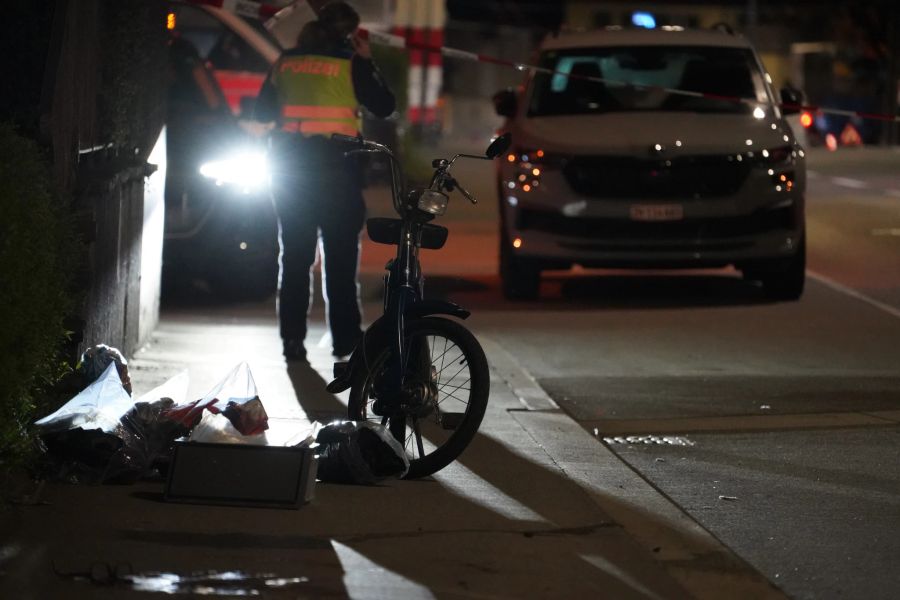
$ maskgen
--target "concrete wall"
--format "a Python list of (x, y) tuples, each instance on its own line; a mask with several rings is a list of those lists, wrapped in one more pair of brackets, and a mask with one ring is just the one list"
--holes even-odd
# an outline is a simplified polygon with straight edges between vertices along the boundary
[(158, 320), (162, 233), (160, 222), (162, 215), (161, 183), (156, 172), (148, 178), (145, 165), (118, 167), (106, 175), (102, 170), (109, 157), (95, 156), (81, 161), (78, 178), (92, 183), (75, 194), (75, 208), (87, 218), (92, 235), (87, 239), (87, 270), (89, 275), (80, 317), (83, 323), (79, 353), (89, 346), (102, 343), (116, 347), (129, 356), (147, 340)]
[(163, 129), (148, 159), (149, 164), (157, 166), (157, 170), (145, 180), (143, 206), (143, 227), (141, 241), (140, 306), (138, 317), (138, 347), (147, 342), (159, 319), (162, 259), (165, 217), (164, 193), (166, 173), (166, 133)]
[[(163, 199), (165, 151), (163, 130), (167, 68), (166, 2), (162, 0), (56, 0), (42, 95), (42, 132), (52, 148), (56, 188), (71, 198), (82, 233), (86, 257), (78, 280), (81, 303), (71, 321), (76, 333), (78, 354), (91, 345), (102, 343), (116, 347), (129, 356), (146, 341), (158, 321), (164, 209)], [(163, 167), (155, 172), (149, 166), (150, 162)]]

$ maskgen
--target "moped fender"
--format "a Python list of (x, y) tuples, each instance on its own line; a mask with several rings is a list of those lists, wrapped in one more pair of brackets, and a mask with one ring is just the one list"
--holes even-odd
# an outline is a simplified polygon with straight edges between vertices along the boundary
[(428, 299), (413, 303), (409, 306), (405, 312), (406, 318), (417, 318), (437, 314), (444, 314), (456, 317), (462, 319), (466, 319), (471, 313), (467, 310), (452, 302), (441, 300)]
[[(383, 315), (373, 322), (365, 332), (361, 342), (354, 350), (346, 363), (336, 363), (334, 369), (334, 380), (327, 384), (326, 390), (331, 393), (339, 393), (351, 387), (358, 372), (364, 372), (377, 357), (379, 352), (390, 343), (390, 333), (387, 317)], [(438, 314), (450, 315), (465, 320), (471, 313), (453, 302), (429, 299), (416, 302), (409, 306), (405, 312), (406, 318), (418, 318)]]

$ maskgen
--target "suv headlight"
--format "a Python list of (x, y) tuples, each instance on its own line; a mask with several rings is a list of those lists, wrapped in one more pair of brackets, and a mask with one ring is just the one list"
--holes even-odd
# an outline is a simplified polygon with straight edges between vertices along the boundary
[(791, 162), (794, 157), (794, 149), (790, 146), (784, 146), (780, 147), (772, 148), (762, 150), (759, 155), (760, 161), (765, 164), (774, 166), (781, 165)]
[(793, 191), (795, 177), (794, 164), (798, 155), (796, 150), (790, 146), (782, 146), (774, 148), (765, 149), (760, 152), (757, 157), (761, 165), (767, 169), (767, 173), (771, 178), (774, 188), (776, 192), (789, 192)]

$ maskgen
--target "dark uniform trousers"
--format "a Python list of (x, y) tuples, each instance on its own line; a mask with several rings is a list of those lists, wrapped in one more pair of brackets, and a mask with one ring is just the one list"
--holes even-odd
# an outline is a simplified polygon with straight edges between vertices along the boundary
[(349, 353), (358, 340), (361, 330), (361, 313), (357, 280), (359, 257), (360, 234), (365, 218), (365, 204), (362, 194), (361, 175), (356, 157), (347, 157), (329, 140), (321, 136), (303, 137), (298, 134), (279, 134), (272, 139), (273, 162), (272, 193), (279, 222), (279, 281), (277, 306), (282, 339), (304, 340), (307, 329), (307, 320), (313, 294), (312, 273), (318, 240), (321, 236), (322, 266), (327, 318), (331, 332), (334, 352), (338, 356)]

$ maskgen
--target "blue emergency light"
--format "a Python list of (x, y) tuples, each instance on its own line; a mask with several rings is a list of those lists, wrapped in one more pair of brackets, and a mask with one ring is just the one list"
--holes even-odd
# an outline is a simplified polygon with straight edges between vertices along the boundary
[(639, 27), (650, 29), (656, 28), (656, 21), (653, 15), (648, 12), (639, 11), (633, 13), (631, 19), (633, 25)]

